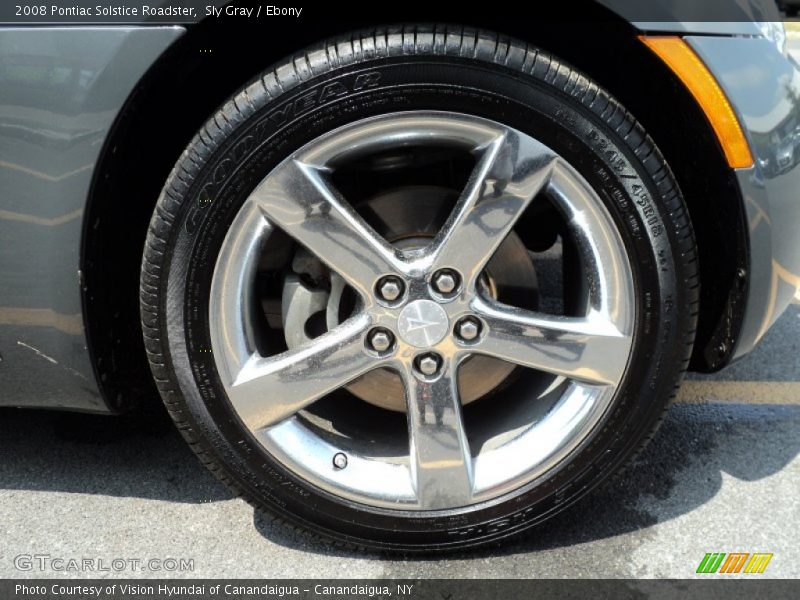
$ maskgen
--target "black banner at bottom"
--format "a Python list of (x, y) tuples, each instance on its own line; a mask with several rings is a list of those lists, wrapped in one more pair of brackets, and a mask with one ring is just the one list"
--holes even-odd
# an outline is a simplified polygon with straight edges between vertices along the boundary
[(730, 600), (760, 598), (779, 599), (800, 598), (800, 580), (737, 579), (661, 580), (362, 580), (218, 580), (204, 579), (190, 580), (108, 579), (88, 580), (62, 579), (0, 580), (0, 599), (5, 600), (157, 600), (267, 600), (289, 598), (304, 599), (368, 599), (435, 600), (535, 598), (579, 599), (592, 598), (616, 600), (656, 598), (665, 600), (691, 598)]

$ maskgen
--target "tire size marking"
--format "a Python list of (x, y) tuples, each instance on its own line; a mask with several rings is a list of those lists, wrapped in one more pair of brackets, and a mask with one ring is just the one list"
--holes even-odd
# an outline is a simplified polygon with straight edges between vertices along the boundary
[[(595, 129), (589, 131), (588, 138), (591, 144), (600, 156), (604, 157), (611, 168), (616, 172), (619, 177), (626, 179), (640, 179), (635, 172), (629, 172), (629, 165), (625, 158), (617, 151), (609, 148), (609, 141)], [(659, 216), (644, 185), (640, 183), (632, 183), (629, 191), (634, 201), (640, 208), (642, 217), (654, 238), (661, 236), (663, 232), (663, 227)], [(600, 176), (605, 180), (608, 176), (604, 174)], [(615, 194), (615, 198), (619, 204), (619, 199)], [(621, 208), (625, 209), (627, 207), (621, 204)]]

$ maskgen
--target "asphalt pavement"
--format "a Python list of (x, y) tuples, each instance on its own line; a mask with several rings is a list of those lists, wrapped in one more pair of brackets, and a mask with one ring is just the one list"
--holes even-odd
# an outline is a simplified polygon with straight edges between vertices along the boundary
[[(165, 418), (155, 415), (149, 421), (5, 409), (0, 416), (0, 577), (61, 576), (350, 577), (691, 577), (706, 552), (767, 552), (775, 554), (763, 576), (800, 577), (800, 382), (800, 306), (792, 305), (755, 352), (719, 375), (688, 380), (656, 437), (623, 478), (517, 542), (491, 550), (440, 559), (399, 560), (370, 555), (354, 555), (321, 546), (270, 522), (241, 500), (235, 498), (200, 465)], [(111, 568), (113, 559), (140, 560), (192, 559), (193, 564), (182, 571), (141, 571), (141, 567)], [(91, 559), (96, 570), (66, 571), (69, 559)]]
[[(0, 418), (0, 577), (161, 577), (463, 577), (467, 578), (516, 577), (691, 577), (707, 552), (766, 552), (774, 555), (762, 577), (800, 577), (800, 305), (795, 304), (783, 315), (754, 353), (716, 376), (695, 377), (687, 381), (656, 437), (622, 478), (519, 541), (490, 550), (442, 558), (401, 560), (372, 555), (355, 555), (321, 546), (274, 524), (228, 492), (197, 461), (163, 415), (156, 413), (145, 420), (3, 409)], [(800, 60), (800, 42), (791, 45)]]

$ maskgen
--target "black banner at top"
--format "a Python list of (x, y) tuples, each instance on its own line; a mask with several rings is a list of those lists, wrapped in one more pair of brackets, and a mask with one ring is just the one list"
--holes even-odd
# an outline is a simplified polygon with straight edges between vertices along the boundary
[[(362, 22), (381, 21), (420, 20), (454, 22), (453, 8), (449, 5), (407, 0), (397, 3), (378, 3), (358, 5), (349, 3), (325, 3), (305, 4), (300, 0), (289, 0), (284, 3), (206, 0), (5, 0), (0, 5), (0, 24), (25, 26), (36, 25), (111, 25), (137, 24), (160, 25), (193, 24), (206, 19), (217, 19), (238, 22), (254, 21), (263, 22), (297, 19), (315, 21), (336, 19)], [(774, 0), (572, 0), (566, 3), (541, 1), (500, 6), (484, 4), (465, 11), (475, 18), (483, 16), (498, 17), (493, 11), (502, 11), (508, 18), (546, 20), (594, 20), (606, 16), (634, 22), (758, 22), (780, 20), (780, 14)]]

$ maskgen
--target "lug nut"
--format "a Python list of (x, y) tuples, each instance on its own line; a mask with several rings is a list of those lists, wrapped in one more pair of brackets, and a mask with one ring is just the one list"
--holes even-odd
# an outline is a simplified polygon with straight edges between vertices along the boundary
[(369, 343), (372, 349), (378, 352), (384, 352), (390, 349), (393, 343), (393, 337), (391, 333), (385, 330), (379, 329), (372, 332), (369, 337)]
[(439, 369), (440, 365), (439, 358), (434, 354), (426, 354), (417, 358), (416, 362), (416, 366), (420, 373), (427, 376), (435, 375)]
[(336, 453), (333, 458), (333, 464), (336, 469), (343, 469), (347, 467), (348, 461), (347, 456), (343, 453)]
[(480, 323), (475, 319), (471, 317), (466, 317), (459, 322), (456, 327), (456, 335), (461, 339), (465, 341), (471, 341), (476, 339), (480, 332)]
[(380, 280), (377, 287), (377, 290), (381, 298), (390, 302), (397, 300), (403, 294), (403, 284), (397, 277), (389, 276)]
[(447, 270), (441, 270), (434, 275), (432, 282), (434, 289), (441, 294), (450, 294), (454, 292), (458, 285), (458, 277), (454, 272)]

